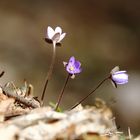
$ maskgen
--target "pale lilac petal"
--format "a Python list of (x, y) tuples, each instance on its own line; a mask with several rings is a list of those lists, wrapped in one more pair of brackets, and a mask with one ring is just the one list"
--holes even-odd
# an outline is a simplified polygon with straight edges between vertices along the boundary
[(117, 79), (116, 84), (121, 85), (119, 84), (124, 84), (128, 83), (128, 80)]
[(66, 35), (66, 33), (64, 33), (60, 35), (60, 39), (57, 41), (60, 42)]
[(125, 71), (118, 71), (114, 73), (116, 74), (114, 75), (119, 74), (125, 74), (127, 72)]
[(119, 72), (121, 73), (117, 72), (116, 73), (112, 75), (112, 80), (117, 84), (126, 84), (128, 81), (128, 76), (125, 72), (121, 71)]
[(53, 37), (55, 33), (53, 29), (49, 26), (48, 25), (47, 32), (47, 36), (49, 39), (53, 39), (51, 38)]
[(56, 27), (55, 29), (55, 33), (60, 33), (61, 36), (62, 31), (63, 30), (59, 27)]
[(80, 68), (78, 69), (76, 69), (75, 73), (81, 73), (82, 71), (82, 69)]
[(75, 57), (73, 56), (69, 59), (69, 63), (74, 64), (75, 60)]
[(75, 68), (74, 71), (75, 74), (79, 73), (83, 70), (81, 68), (77, 68), (79, 69)]

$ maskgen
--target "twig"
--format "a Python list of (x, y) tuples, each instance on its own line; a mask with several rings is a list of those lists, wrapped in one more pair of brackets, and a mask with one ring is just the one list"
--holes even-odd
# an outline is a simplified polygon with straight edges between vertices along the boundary
[(10, 91), (5, 88), (2, 88), (4, 94), (15, 99), (16, 100), (21, 103), (28, 107), (37, 108), (41, 106), (38, 104), (38, 102), (36, 102), (31, 98), (25, 98), (15, 93), (13, 92), (15, 91)]
[(5, 122), (6, 121), (12, 118), (23, 115), (27, 113), (28, 113), (29, 110), (24, 112), (23, 110), (19, 112), (12, 112), (4, 115), (5, 118)]

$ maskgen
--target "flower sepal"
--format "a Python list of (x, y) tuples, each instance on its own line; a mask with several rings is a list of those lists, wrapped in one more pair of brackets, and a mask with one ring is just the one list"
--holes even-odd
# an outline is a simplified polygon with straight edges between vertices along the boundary
[(68, 63), (63, 61), (64, 68), (65, 67), (69, 64)]
[[(44, 38), (45, 42), (51, 44), (53, 44), (52, 40), (48, 38)], [(63, 45), (60, 43), (61, 42), (57, 43), (56, 44), (57, 47), (61, 47)]]
[(74, 79), (75, 77), (75, 75), (73, 74), (71, 74), (71, 79)]
[(115, 81), (111, 79), (111, 82), (114, 88), (117, 88), (117, 85)]

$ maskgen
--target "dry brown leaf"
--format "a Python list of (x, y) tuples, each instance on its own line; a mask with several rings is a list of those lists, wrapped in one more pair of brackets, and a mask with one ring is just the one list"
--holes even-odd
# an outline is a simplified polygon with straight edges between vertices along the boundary
[(9, 98), (9, 99), (4, 100), (0, 102), (0, 114), (5, 114), (9, 109), (11, 104), (13, 104), (15, 100), (13, 98)]
[(9, 98), (7, 96), (3, 94), (2, 88), (0, 86), (0, 102), (7, 99)]

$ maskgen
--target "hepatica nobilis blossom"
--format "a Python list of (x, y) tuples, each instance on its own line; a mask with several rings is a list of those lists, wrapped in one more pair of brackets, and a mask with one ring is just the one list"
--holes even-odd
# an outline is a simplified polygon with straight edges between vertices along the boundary
[(92, 91), (83, 98), (77, 103), (73, 106), (70, 108), (72, 109), (76, 107), (80, 104), (92, 94), (103, 84), (106, 80), (111, 79), (113, 86), (117, 88), (117, 85), (120, 84), (126, 84), (128, 81), (128, 73), (127, 75), (126, 71), (119, 71), (119, 67), (117, 65), (116, 67), (111, 70), (113, 71), (111, 71), (109, 76), (108, 76), (99, 83)]
[(80, 62), (76, 60), (74, 56), (70, 57), (68, 64), (67, 62), (64, 62), (64, 64), (66, 67), (67, 72), (71, 75), (71, 78), (74, 78), (75, 76), (75, 74), (77, 74), (81, 72), (82, 71), (81, 67), (81, 63)]
[(128, 75), (125, 70), (123, 71), (119, 71), (119, 67), (117, 66), (114, 68), (113, 69), (111, 72), (111, 78), (113, 85), (113, 86), (117, 87), (117, 85), (125, 84), (128, 83)]
[(58, 100), (56, 104), (55, 110), (57, 110), (61, 101), (62, 97), (64, 93), (64, 91), (68, 82), (70, 75), (73, 80), (75, 78), (75, 74), (77, 74), (81, 72), (82, 71), (81, 67), (81, 63), (80, 62), (76, 60), (74, 56), (73, 56), (71, 57), (70, 58), (68, 64), (67, 62), (63, 62), (63, 63), (66, 68), (67, 73), (68, 71), (68, 75), (65, 82), (63, 87), (62, 88), (58, 98)]
[(54, 31), (50, 26), (48, 26), (47, 31), (47, 33), (45, 39), (46, 42), (55, 44), (59, 46), (62, 44), (60, 43), (64, 37), (65, 37), (66, 33), (62, 33), (62, 31), (61, 27), (56, 27)]
[(56, 45), (61, 46), (61, 43), (60, 43), (63, 38), (65, 37), (66, 33), (62, 33), (62, 29), (60, 27), (56, 27), (54, 31), (50, 26), (48, 26), (46, 35), (45, 40), (46, 42), (54, 44), (53, 45), (53, 53), (50, 67), (49, 68), (49, 69), (45, 82), (42, 95), (41, 98), (42, 104), (43, 102), (43, 101), (45, 93), (48, 83), (49, 79), (50, 80), (52, 73), (55, 61), (56, 55)]

